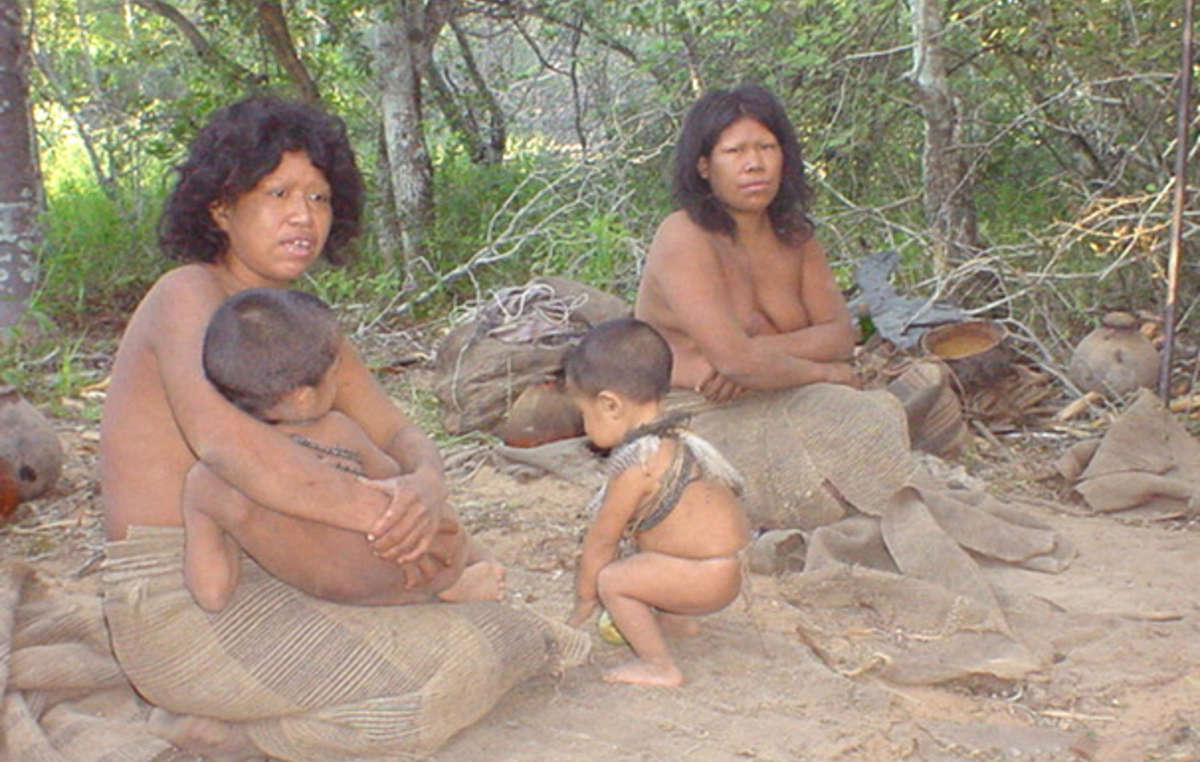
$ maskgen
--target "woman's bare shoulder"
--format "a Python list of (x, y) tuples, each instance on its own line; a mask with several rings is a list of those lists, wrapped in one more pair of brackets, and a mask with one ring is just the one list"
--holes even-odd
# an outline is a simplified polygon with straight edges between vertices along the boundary
[(173, 269), (163, 274), (147, 292), (128, 322), (122, 343), (156, 344), (167, 328), (177, 329), (207, 321), (225, 295), (216, 278), (205, 266), (193, 264), (187, 264)]
[(699, 252), (713, 251), (712, 235), (700, 227), (684, 210), (677, 210), (669, 215), (660, 223), (648, 253), (648, 260), (675, 260), (681, 258), (689, 258)]
[(663, 219), (658, 228), (655, 237), (687, 235), (707, 235), (705, 231), (689, 216), (685, 210), (676, 210)]
[(219, 281), (207, 266), (195, 264), (187, 264), (170, 270), (162, 275), (148, 291), (139, 307), (139, 312), (152, 310), (157, 313), (168, 312), (172, 314), (190, 310), (214, 308), (224, 297), (224, 292)]
[(143, 303), (155, 301), (170, 301), (193, 294), (198, 295), (209, 295), (221, 292), (221, 286), (214, 274), (206, 266), (198, 264), (186, 264), (167, 271), (158, 278), (143, 298)]
[(192, 263), (179, 266), (172, 269), (160, 276), (151, 290), (162, 290), (173, 293), (177, 293), (181, 290), (191, 291), (198, 289), (206, 291), (220, 291), (220, 283), (210, 267), (200, 264)]
[(806, 261), (825, 261), (827, 256), (825, 249), (818, 238), (814, 235), (810, 235), (798, 244), (792, 247), (798, 254), (800, 258)]

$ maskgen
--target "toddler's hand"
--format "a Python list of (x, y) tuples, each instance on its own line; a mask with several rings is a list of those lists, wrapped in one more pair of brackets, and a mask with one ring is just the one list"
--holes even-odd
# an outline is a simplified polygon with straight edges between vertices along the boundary
[(577, 600), (573, 611), (571, 615), (567, 620), (567, 624), (573, 627), (580, 627), (588, 620), (598, 606), (598, 602), (595, 598), (587, 601)]

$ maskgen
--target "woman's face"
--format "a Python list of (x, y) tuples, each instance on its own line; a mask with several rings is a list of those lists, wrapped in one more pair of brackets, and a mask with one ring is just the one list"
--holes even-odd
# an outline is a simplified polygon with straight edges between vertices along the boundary
[(229, 248), (218, 260), (246, 287), (283, 287), (305, 272), (319, 257), (328, 236), (332, 222), (331, 188), (323, 172), (314, 166), (305, 152), (285, 152), (276, 168), (260, 180), (255, 186), (231, 203), (219, 202), (212, 205), (210, 211), (216, 224), (229, 238)]
[(783, 159), (779, 142), (770, 130), (755, 119), (744, 117), (734, 122), (721, 132), (709, 156), (700, 157), (696, 165), (700, 176), (708, 181), (713, 193), (732, 213), (765, 211), (779, 190)]

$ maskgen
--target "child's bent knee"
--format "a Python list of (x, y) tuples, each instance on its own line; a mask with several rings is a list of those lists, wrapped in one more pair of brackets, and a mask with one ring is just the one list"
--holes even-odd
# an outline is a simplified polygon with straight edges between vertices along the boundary
[(621, 576), (612, 563), (600, 569), (598, 573), (596, 582), (598, 595), (602, 601), (610, 600), (615, 596), (625, 595), (627, 586), (622, 584)]
[(185, 498), (183, 502), (185, 511), (195, 511), (210, 517), (227, 530), (231, 529), (248, 521), (252, 513), (253, 505), (247, 497), (221, 480), (202, 464), (198, 464), (190, 470), (185, 478), (184, 493)]

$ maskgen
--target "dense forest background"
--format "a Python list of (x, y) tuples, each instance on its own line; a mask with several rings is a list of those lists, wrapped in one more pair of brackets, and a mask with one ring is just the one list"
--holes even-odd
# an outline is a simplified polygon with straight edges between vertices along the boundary
[[(96, 380), (83, 371), (92, 339), (114, 337), (147, 286), (169, 265), (156, 251), (155, 220), (185, 146), (211, 110), (255, 90), (317, 100), (347, 120), (371, 192), (367, 229), (353, 266), (315, 271), (305, 285), (348, 312), (362, 329), (439, 319), (496, 288), (554, 272), (631, 297), (645, 249), (670, 203), (665, 177), (681, 116), (701, 91), (749, 80), (765, 83), (784, 101), (802, 139), (821, 238), (848, 293), (854, 288), (854, 268), (869, 253), (887, 249), (901, 254), (893, 282), (905, 293), (952, 301), (970, 312), (1004, 321), (1029, 355), (1062, 363), (1074, 341), (1110, 309), (1159, 311), (1165, 299), (1180, 86), (1183, 0), (526, 0), (0, 0), (0, 308), (0, 323), (12, 338), (0, 354), (0, 377), (18, 385), (39, 373), (63, 393)], [(1181, 328), (1196, 320), (1198, 211), (1191, 197), (1183, 220), (1178, 315)]]

